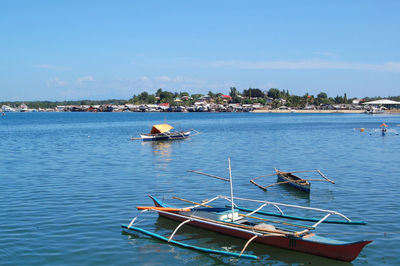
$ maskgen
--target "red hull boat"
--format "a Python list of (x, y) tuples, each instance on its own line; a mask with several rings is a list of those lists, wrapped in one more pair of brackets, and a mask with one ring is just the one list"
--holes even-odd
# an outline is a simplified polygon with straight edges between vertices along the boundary
[[(308, 234), (299, 237), (287, 235), (276, 235), (272, 232), (256, 238), (253, 241), (258, 243), (301, 252), (349, 262), (354, 260), (359, 254), (364, 247), (373, 241), (345, 242), (318, 236), (313, 233)], [(188, 224), (201, 228), (220, 233), (244, 239), (251, 239), (255, 234), (235, 227), (236, 223), (231, 224), (227, 223), (219, 224), (202, 221), (201, 218), (188, 222)], [(159, 212), (159, 215), (179, 222), (183, 222), (194, 213), (198, 214), (202, 210), (207, 212), (211, 211), (207, 208), (199, 208), (197, 209), (193, 209), (192, 212), (183, 214), (182, 212), (175, 213), (171, 212)], [(151, 197), (156, 207), (166, 207), (158, 199)], [(225, 211), (229, 211), (228, 207)]]
[[(267, 245), (296, 251), (348, 262), (353, 261), (367, 244), (373, 242), (368, 240), (352, 242), (346, 242), (319, 236), (311, 232), (309, 232), (317, 226), (307, 227), (302, 232), (297, 232), (281, 229), (272, 225), (263, 223), (252, 223), (250, 218), (257, 218), (249, 215), (239, 214), (236, 210), (232, 216), (232, 211), (228, 208), (210, 208), (199, 206), (195, 207), (191, 207), (189, 212), (187, 208), (183, 209), (176, 208), (170, 211), (173, 207), (163, 203), (154, 197), (150, 196), (153, 201), (156, 208), (148, 207), (148, 210), (157, 212), (160, 216), (174, 220), (181, 223), (175, 230), (170, 239), (165, 240), (169, 242), (180, 227), (185, 223), (197, 227), (243, 239), (248, 240), (244, 248), (241, 253), (237, 253), (238, 257), (245, 256), (243, 252), (251, 241)], [(129, 226), (122, 226), (127, 231), (141, 231), (132, 225), (136, 217)], [(287, 225), (296, 225), (294, 224), (284, 223)], [(150, 235), (154, 236), (154, 232)]]
[[(363, 225), (367, 223), (354, 221), (336, 211), (258, 200), (246, 199), (233, 196), (232, 180), (229, 161), (229, 167), (230, 179), (223, 178), (206, 174), (209, 176), (230, 182), (231, 196), (217, 196), (211, 199), (199, 203), (174, 197), (173, 198), (194, 204), (191, 206), (180, 208), (168, 205), (154, 197), (150, 196), (155, 206), (142, 206), (138, 207), (141, 211), (131, 222), (128, 226), (123, 224), (122, 228), (129, 233), (135, 231), (143, 233), (172, 244), (205, 252), (247, 258), (258, 259), (257, 255), (243, 254), (249, 244), (253, 242), (315, 255), (348, 262), (355, 260), (364, 247), (373, 241), (367, 240), (348, 242), (322, 237), (314, 234), (314, 230), (322, 223), (334, 223), (352, 225)], [(209, 249), (182, 243), (172, 239), (180, 227), (187, 224), (197, 227), (247, 240), (240, 253)], [(157, 212), (161, 216), (174, 220), (180, 223), (168, 238), (159, 235), (134, 226), (136, 220), (140, 214), (147, 211)], [(300, 221), (311, 221), (315, 224), (308, 225), (286, 222), (288, 221), (266, 219), (257, 215), (272, 215), (260, 210), (269, 206), (278, 210), (281, 218), (288, 218)], [(283, 212), (283, 208), (293, 208), (302, 210), (323, 213), (324, 217), (310, 220), (303, 217), (289, 216)], [(240, 208), (234, 203), (238, 201), (244, 201), (252, 204), (256, 203), (262, 205), (253, 210), (246, 209), (248, 213), (239, 213), (239, 210), (245, 210), (245, 208)], [(231, 202), (231, 208), (224, 207), (216, 208), (206, 205), (218, 199), (223, 199)], [(344, 220), (329, 220), (329, 216), (339, 216)]]

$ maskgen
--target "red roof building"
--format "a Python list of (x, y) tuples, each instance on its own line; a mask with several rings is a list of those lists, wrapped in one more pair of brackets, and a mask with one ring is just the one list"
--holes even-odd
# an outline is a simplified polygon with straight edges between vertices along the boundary
[(227, 99), (231, 100), (233, 98), (231, 96), (227, 95), (221, 95), (221, 98)]

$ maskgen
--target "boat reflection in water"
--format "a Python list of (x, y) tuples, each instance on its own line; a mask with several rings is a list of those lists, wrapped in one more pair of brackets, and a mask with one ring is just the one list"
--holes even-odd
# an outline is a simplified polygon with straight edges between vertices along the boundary
[(149, 142), (145, 141), (141, 143), (143, 147), (146, 147), (151, 146), (151, 147), (153, 154), (159, 157), (166, 159), (171, 159), (172, 151), (173, 150), (172, 146), (174, 145), (178, 145), (186, 141), (188, 141), (188, 139), (182, 139), (173, 141), (168, 140), (164, 140), (154, 141)]
[(151, 145), (152, 150), (153, 154), (162, 158), (170, 160), (171, 158), (172, 148), (172, 144), (171, 142), (166, 140), (167, 141), (148, 142), (142, 142), (142, 145)]

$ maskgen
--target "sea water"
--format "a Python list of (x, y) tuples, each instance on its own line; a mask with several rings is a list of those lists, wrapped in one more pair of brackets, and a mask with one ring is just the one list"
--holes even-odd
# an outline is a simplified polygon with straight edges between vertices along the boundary
[[(153, 205), (147, 194), (154, 195), (174, 205), (185, 206), (184, 202), (173, 200), (174, 196), (198, 202), (219, 195), (229, 195), (229, 184), (220, 180), (187, 172), (187, 170), (197, 170), (228, 178), (227, 159), (231, 159), (234, 190), (236, 196), (337, 210), (354, 220), (365, 220), (369, 224), (362, 226), (320, 224), (317, 232), (324, 236), (346, 241), (373, 240), (372, 244), (365, 247), (353, 264), (398, 264), (400, 251), (400, 191), (399, 187), (400, 169), (400, 136), (391, 131), (383, 137), (377, 129), (384, 121), (390, 128), (400, 133), (400, 115), (330, 114), (188, 113), (8, 113), (0, 119), (0, 265), (163, 265), (167, 263), (172, 265), (255, 264), (304, 264), (325, 265), (342, 263), (334, 260), (252, 243), (246, 252), (259, 256), (262, 260), (254, 261), (206, 254), (170, 245), (140, 234), (129, 235), (122, 232), (120, 225), (129, 223), (138, 213), (134, 206)], [(318, 169), (337, 183), (312, 182), (310, 196), (283, 185), (272, 187), (265, 192), (250, 183), (250, 178), (273, 173), (274, 168), (288, 171)], [(240, 252), (246, 241), (184, 225), (173, 239), (204, 247)], [(177, 130), (194, 129), (202, 133), (185, 140), (162, 142), (145, 142), (129, 139), (150, 130), (152, 124), (171, 123)], [(154, 213), (140, 215), (137, 226), (168, 237), (179, 223), (159, 217)], [(276, 176), (257, 179), (264, 185), (274, 184)], [(298, 212), (301, 217), (310, 213)]]

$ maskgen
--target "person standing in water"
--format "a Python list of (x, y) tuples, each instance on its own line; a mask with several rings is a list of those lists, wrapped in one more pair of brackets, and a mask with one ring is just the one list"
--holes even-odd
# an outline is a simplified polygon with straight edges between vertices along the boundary
[(384, 123), (381, 124), (382, 130), (382, 136), (386, 136), (385, 135), (387, 131), (387, 125)]

